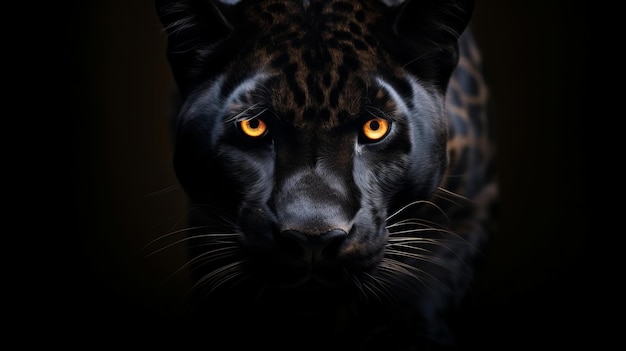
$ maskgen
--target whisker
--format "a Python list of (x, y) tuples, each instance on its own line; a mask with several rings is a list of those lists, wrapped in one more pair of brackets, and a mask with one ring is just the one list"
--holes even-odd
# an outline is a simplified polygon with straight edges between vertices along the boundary
[(442, 187), (438, 187), (437, 190), (444, 193), (445, 194), (450, 196), (456, 198), (466, 201), (470, 202), (474, 202), (472, 200), (466, 197), (451, 191)]
[[(370, 278), (369, 282), (370, 281), (373, 289), (375, 288), (374, 283), (379, 287), (376, 290), (380, 292), (381, 296), (385, 297), (390, 301), (395, 301), (394, 295), (390, 289), (390, 284), (396, 285), (395, 283), (388, 280), (381, 276), (371, 275), (373, 274), (366, 273), (366, 276)], [(378, 301), (382, 303), (382, 298), (377, 297)]]
[[(380, 263), (379, 268), (383, 270), (387, 270), (391, 273), (397, 273), (414, 278), (421, 284), (426, 285), (421, 278), (416, 275), (412, 273), (410, 269), (407, 269), (406, 265), (403, 266), (400, 262), (384, 256)], [(418, 270), (416, 267), (408, 266), (413, 269)]]
[[(183, 271), (189, 269), (190, 266), (198, 264), (198, 262), (206, 263), (216, 261), (230, 256), (234, 256), (234, 253), (239, 249), (235, 246), (231, 247), (222, 247), (206, 252), (201, 255), (197, 256), (192, 259), (187, 261), (162, 281), (161, 285), (165, 285), (177, 275)], [(203, 257), (209, 255), (212, 257)]]
[[(364, 292), (366, 290), (370, 292), (373, 297), (379, 302), (381, 302), (383, 301), (381, 297), (379, 296), (378, 291), (380, 291), (379, 289), (375, 289), (374, 285), (372, 284), (368, 284), (368, 282), (367, 281), (363, 281), (361, 286), (362, 286)], [(365, 296), (370, 296), (370, 295), (366, 293)]]
[(244, 119), (253, 119), (264, 113), (269, 109), (267, 108), (262, 109), (254, 115), (250, 117), (251, 116), (247, 116), (250, 111), (258, 107), (260, 103), (255, 103), (248, 107), (242, 111), (230, 117), (225, 119), (225, 123), (229, 123), (240, 120)]
[[(430, 238), (434, 241), (452, 243), (462, 243), (476, 252), (481, 253), (482, 251), (476, 244), (456, 232), (451, 230), (443, 229), (432, 228), (433, 231), (442, 234), (446, 234), (449, 236), (445, 236), (436, 238)], [(404, 239), (414, 239), (425, 240), (428, 238), (418, 237), (420, 238), (408, 236), (402, 237), (389, 236), (388, 241), (396, 241)], [(394, 235), (397, 233), (407, 234), (411, 232), (409, 229), (405, 231), (398, 231), (393, 233)], [(416, 228), (415, 231), (422, 231), (421, 228)]]
[(261, 300), (263, 296), (269, 289), (270, 284), (269, 281), (266, 281), (265, 283), (261, 285), (258, 292), (256, 293), (252, 299), (253, 302), (254, 300), (254, 304), (258, 304)]
[(144, 197), (153, 197), (162, 195), (176, 190), (180, 188), (180, 184), (174, 184), (165, 188), (151, 192), (145, 194)]
[[(480, 249), (465, 239), (455, 233), (449, 232), (455, 239), (439, 239), (423, 238), (393, 238), (396, 240), (390, 240), (386, 250), (388, 254), (395, 256), (419, 260), (436, 264), (453, 272), (455, 271), (455, 262), (459, 262), (464, 267), (471, 269), (465, 260), (451, 245), (462, 242), (476, 252), (480, 253)], [(446, 259), (441, 255), (429, 250), (422, 245), (434, 245), (444, 249), (456, 257), (457, 261)], [(419, 254), (411, 251), (420, 251), (429, 253), (429, 255)], [(399, 250), (396, 248), (403, 248), (409, 250)]]
[(417, 56), (415, 57), (404, 64), (403, 63), (403, 67), (407, 67), (408, 66), (414, 62), (415, 62), (423, 58), (428, 56), (427, 54), (423, 54), (419, 56)]
[(449, 230), (437, 228), (427, 227), (429, 228), (420, 228), (410, 229), (398, 231), (390, 232), (390, 235), (395, 235), (412, 233), (423, 232), (431, 232), (444, 233), (452, 235), (456, 235), (455, 233)]
[(412, 226), (428, 227), (426, 228), (443, 227), (437, 223), (434, 222), (429, 220), (417, 218), (407, 218), (387, 225), (386, 227), (387, 229), (396, 227), (414, 225)]
[(207, 293), (208, 296), (215, 290), (219, 287), (223, 285), (228, 281), (241, 273), (241, 267), (246, 260), (239, 260), (223, 266), (215, 270), (199, 279), (196, 285), (203, 285), (209, 281), (215, 281), (216, 283), (211, 284), (211, 289)]
[[(213, 282), (210, 286), (210, 290), (204, 294), (205, 298), (211, 294), (214, 290), (235, 278), (242, 275), (241, 266), (247, 261), (245, 260), (240, 260), (228, 264), (212, 271), (196, 281), (188, 290), (180, 300), (184, 300), (188, 299), (190, 295), (201, 287)], [(247, 278), (243, 275), (242, 279), (236, 282), (238, 283)]]
[(458, 202), (446, 197), (439, 194), (435, 194), (434, 197), (437, 198), (447, 201), (457, 206), (462, 207), (463, 205), (459, 202)]
[[(439, 257), (435, 256), (433, 252), (424, 248), (417, 247), (405, 246), (405, 247), (425, 252), (429, 254), (429, 255), (410, 252), (399, 250), (392, 249), (388, 249), (387, 252), (392, 255), (414, 259), (438, 264), (441, 266), (444, 266), (440, 263), (445, 263), (445, 260), (443, 260)], [(402, 246), (401, 244), (397, 246)]]
[(427, 285), (423, 278), (420, 277), (420, 275), (427, 279), (436, 283), (442, 288), (448, 292), (451, 292), (451, 289), (434, 276), (431, 274), (417, 267), (395, 260), (391, 258), (386, 257), (381, 261), (381, 265), (397, 271), (415, 279), (421, 284), (427, 287)]
[(174, 235), (194, 230), (208, 228), (205, 226), (198, 226), (196, 227), (189, 227), (176, 230), (165, 234), (154, 239), (150, 241), (141, 248), (142, 251), (146, 249), (157, 242), (165, 239)]
[(209, 206), (205, 204), (196, 204), (189, 209), (189, 215), (193, 216), (192, 212), (200, 212), (201, 215), (207, 215), (211, 217), (212, 226), (219, 226), (232, 229), (237, 228), (236, 224), (227, 215), (223, 214), (223, 209), (215, 206)]
[[(238, 234), (199, 234), (180, 239), (153, 251), (145, 256), (149, 257), (179, 244), (202, 238), (220, 237), (219, 238), (238, 236)], [(216, 244), (221, 242), (215, 241)]]
[(408, 208), (412, 206), (426, 202), (426, 200), (418, 200), (409, 203), (398, 210), (392, 214), (387, 217), (386, 220), (388, 221), (390, 220), (399, 214), (404, 211)]
[(369, 105), (368, 105), (364, 107), (365, 111), (367, 112), (374, 117), (381, 117), (381, 116), (385, 118), (390, 119), (390, 118), (387, 113), (386, 113), (382, 110), (379, 108)]
[[(352, 281), (357, 288), (361, 294), (361, 296), (366, 297), (367, 295), (363, 288), (363, 284), (362, 281), (355, 276), (350, 276), (351, 281)], [(345, 268), (344, 271), (345, 273)]]
[(410, 219), (406, 219), (393, 223), (386, 225), (386, 228), (389, 229), (397, 227), (410, 226), (426, 226), (426, 225), (425, 221), (416, 218), (412, 218)]
[(385, 284), (390, 284), (403, 289), (410, 291), (414, 289), (414, 286), (412, 286), (407, 282), (403, 279), (398, 279), (397, 274), (394, 274), (394, 271), (383, 265), (379, 271), (379, 274), (387, 276), (384, 280)]
[(398, 215), (412, 206), (414, 206), (420, 204), (427, 204), (431, 205), (437, 209), (447, 220), (447, 221), (451, 222), (449, 218), (443, 209), (433, 202), (428, 200), (417, 200), (412, 202), (411, 202), (401, 208), (392, 214), (387, 217), (386, 220), (388, 221), (392, 219), (396, 216)]

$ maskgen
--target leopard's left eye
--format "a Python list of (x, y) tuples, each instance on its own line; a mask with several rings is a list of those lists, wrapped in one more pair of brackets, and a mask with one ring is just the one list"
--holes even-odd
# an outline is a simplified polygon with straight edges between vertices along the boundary
[(370, 141), (377, 141), (385, 137), (388, 133), (390, 129), (390, 123), (386, 119), (380, 118), (373, 118), (367, 121), (366, 121), (362, 128), (362, 132), (364, 137), (365, 137)]
[(238, 122), (238, 125), (241, 131), (246, 135), (253, 138), (259, 138), (263, 136), (267, 133), (268, 128), (266, 123), (262, 119), (258, 118), (253, 118), (249, 119), (245, 119)]

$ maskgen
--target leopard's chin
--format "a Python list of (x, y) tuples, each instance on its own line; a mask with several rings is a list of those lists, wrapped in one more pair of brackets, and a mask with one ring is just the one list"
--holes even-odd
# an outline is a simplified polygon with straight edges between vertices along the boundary
[(373, 273), (378, 266), (382, 255), (372, 255), (360, 259), (353, 257), (349, 260), (343, 256), (332, 259), (318, 260), (306, 260), (299, 257), (281, 255), (277, 252), (266, 252), (262, 254), (257, 252), (249, 265), (250, 273), (267, 282), (270, 287), (277, 290), (292, 291), (305, 294), (326, 294), (335, 295), (341, 292), (348, 292), (354, 289), (355, 283), (362, 280), (363, 276)]
[(350, 274), (348, 269), (340, 264), (324, 265), (301, 261), (283, 260), (266, 262), (267, 267), (262, 275), (269, 278), (270, 284), (274, 288), (279, 289), (309, 291), (315, 292), (322, 290), (341, 290), (347, 287), (350, 280)]
[[(296, 282), (286, 283), (282, 285), (275, 285), (268, 290), (266, 298), (275, 302), (283, 308), (301, 315), (320, 315), (333, 310), (340, 306), (344, 305), (354, 298), (352, 289), (345, 280), (344, 282), (331, 281), (311, 275)], [(271, 302), (267, 305), (272, 306)]]

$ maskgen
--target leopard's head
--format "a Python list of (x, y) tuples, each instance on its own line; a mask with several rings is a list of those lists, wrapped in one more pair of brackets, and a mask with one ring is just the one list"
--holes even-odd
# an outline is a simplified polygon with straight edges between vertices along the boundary
[(457, 39), (468, 23), (472, 7), (471, 1), (290, 0), (247, 0), (235, 1), (157, 0), (159, 15), (168, 34), (168, 58), (184, 102), (178, 116), (174, 165), (179, 181), (200, 213), (194, 217), (200, 230), (192, 233), (189, 240), (194, 270), (208, 291), (242, 280), (262, 282), (263, 286), (302, 291), (342, 291), (380, 268), (386, 254), (389, 220), (396, 211), (413, 202), (428, 200), (440, 184), (447, 167), (447, 129), (443, 103), (447, 83), (458, 59)]

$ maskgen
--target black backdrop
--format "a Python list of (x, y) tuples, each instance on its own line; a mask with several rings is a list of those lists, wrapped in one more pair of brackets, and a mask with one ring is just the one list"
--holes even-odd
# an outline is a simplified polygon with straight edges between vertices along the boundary
[[(152, 240), (179, 228), (186, 201), (172, 172), (169, 121), (174, 84), (165, 59), (165, 38), (156, 17), (152, 0), (75, 1), (59, 18), (65, 22), (65, 31), (42, 36), (65, 44), (57, 54), (64, 67), (46, 67), (50, 71), (60, 71), (52, 76), (67, 83), (67, 94), (61, 92), (63, 116), (54, 123), (71, 121), (71, 134), (65, 139), (63, 151), (73, 155), (58, 203), (50, 203), (51, 210), (63, 213), (62, 235), (46, 233), (45, 264), (35, 269), (37, 289), (29, 301), (43, 309), (23, 314), (29, 329), (44, 325), (46, 330), (58, 330), (53, 337), (63, 342), (78, 342), (77, 334), (90, 336), (90, 342), (98, 343), (136, 336), (139, 343), (186, 338), (173, 330), (185, 315), (175, 303), (190, 286), (183, 273), (162, 281), (184, 263), (184, 250), (180, 245), (145, 258), (159, 245), (141, 249)], [(587, 46), (588, 36), (587, 9), (582, 1), (508, 0), (478, 0), (472, 25), (481, 49), (496, 116), (502, 203), (500, 229), (488, 254), (488, 263), (473, 292), (467, 326), (462, 329), (461, 344), (481, 349), (546, 344), (554, 346), (579, 339), (587, 324), (581, 317), (587, 309), (581, 278), (591, 274), (587, 262), (589, 218), (586, 194), (586, 161), (581, 142), (582, 124), (586, 111), (583, 101), (588, 89)]]

